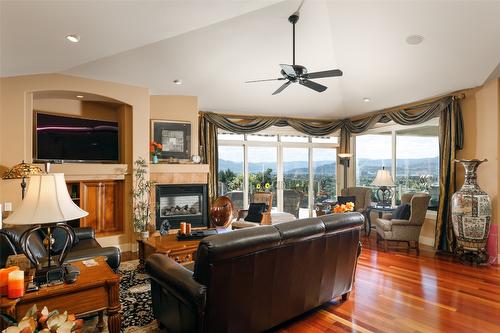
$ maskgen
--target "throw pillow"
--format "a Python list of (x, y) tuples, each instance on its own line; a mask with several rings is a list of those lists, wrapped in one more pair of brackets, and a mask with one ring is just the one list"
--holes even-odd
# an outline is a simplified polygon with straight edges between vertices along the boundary
[(262, 213), (266, 211), (267, 207), (268, 206), (264, 203), (250, 203), (249, 210), (248, 208), (248, 213), (244, 220), (249, 222), (253, 222), (260, 223), (262, 219)]
[(394, 219), (409, 220), (411, 213), (411, 208), (410, 204), (406, 203), (397, 207), (393, 213), (391, 218)]
[(346, 204), (348, 202), (356, 203), (355, 202), (355, 196), (338, 196), (337, 199), (339, 205)]

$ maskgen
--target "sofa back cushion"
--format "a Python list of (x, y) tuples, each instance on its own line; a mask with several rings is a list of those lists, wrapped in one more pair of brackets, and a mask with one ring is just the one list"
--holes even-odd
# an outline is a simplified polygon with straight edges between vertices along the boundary
[[(20, 245), (19, 241), (22, 235), (31, 226), (7, 226), (1, 230), (2, 232), (7, 235), (12, 243), (16, 249), (16, 252), (19, 254), (24, 253)], [(29, 248), (32, 252), (35, 257), (39, 259), (47, 256), (47, 252), (45, 247), (43, 244), (43, 239), (38, 232), (35, 232), (30, 235), (29, 240)]]

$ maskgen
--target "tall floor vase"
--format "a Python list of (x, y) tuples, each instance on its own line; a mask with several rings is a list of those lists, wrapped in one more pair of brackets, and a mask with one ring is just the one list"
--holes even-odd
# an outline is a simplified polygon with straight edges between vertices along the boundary
[(457, 243), (455, 253), (462, 262), (472, 262), (478, 264), (487, 262), (488, 257), (486, 247), (491, 221), (491, 201), (487, 193), (482, 190), (477, 182), (477, 169), (479, 165), (487, 160), (474, 160), (456, 160), (465, 167), (465, 180), (461, 189), (452, 196), (452, 220), (453, 228)]

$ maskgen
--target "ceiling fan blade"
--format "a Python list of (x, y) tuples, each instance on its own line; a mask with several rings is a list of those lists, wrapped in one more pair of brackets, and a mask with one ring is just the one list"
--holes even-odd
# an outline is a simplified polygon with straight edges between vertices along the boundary
[(297, 75), (293, 66), (292, 65), (284, 64), (280, 64), (281, 67), (286, 74), (291, 77), (296, 77)]
[(272, 95), (275, 95), (279, 93), (285, 89), (289, 84), (290, 86), (291, 81), (288, 81), (286, 82), (275, 91)]
[(335, 77), (342, 76), (343, 74), (343, 72), (341, 70), (337, 69), (333, 70), (330, 70), (317, 72), (309, 73), (305, 74), (303, 77), (308, 79), (312, 79), (330, 77)]
[(244, 82), (246, 83), (262, 82), (269, 81), (284, 80), (287, 78), (281, 77), (283, 78), (269, 79), (255, 80), (249, 81)]
[(318, 92), (322, 92), (326, 90), (327, 88), (327, 87), (322, 85), (315, 82), (304, 79), (300, 80), (299, 81), (300, 84), (305, 86)]

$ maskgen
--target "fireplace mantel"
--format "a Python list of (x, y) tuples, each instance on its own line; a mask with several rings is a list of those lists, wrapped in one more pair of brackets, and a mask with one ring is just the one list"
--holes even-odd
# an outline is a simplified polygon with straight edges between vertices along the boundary
[(150, 179), (159, 184), (207, 184), (208, 182), (209, 164), (171, 164), (162, 163), (158, 164), (150, 164)]

